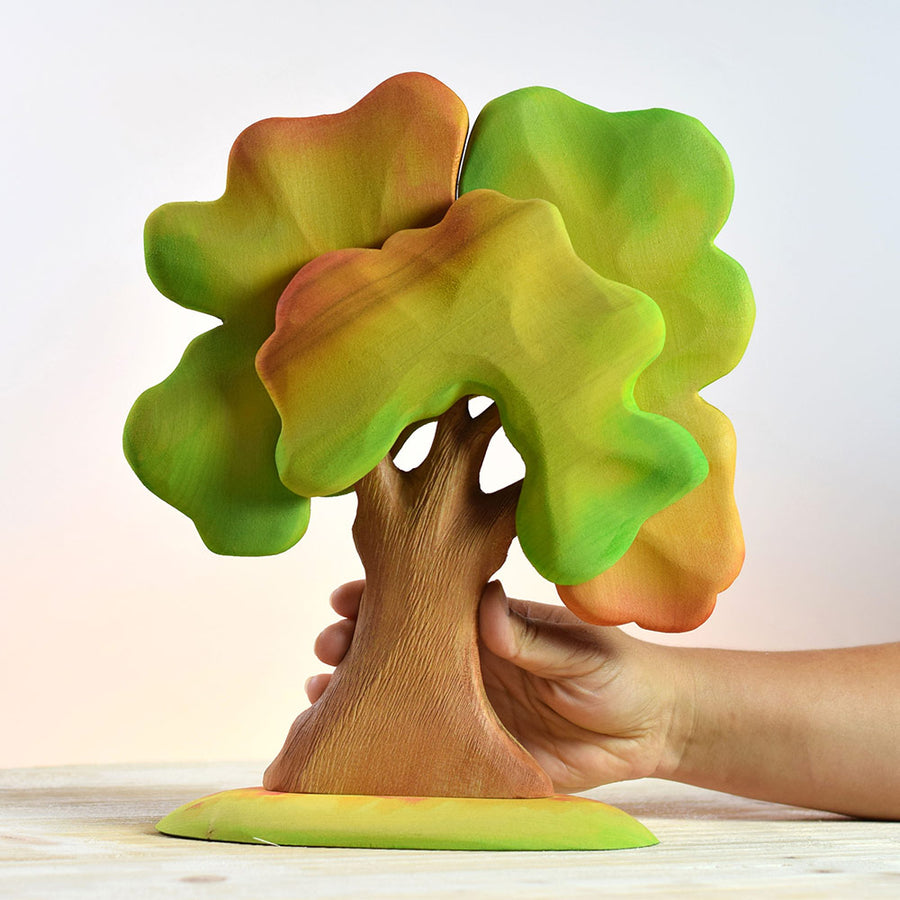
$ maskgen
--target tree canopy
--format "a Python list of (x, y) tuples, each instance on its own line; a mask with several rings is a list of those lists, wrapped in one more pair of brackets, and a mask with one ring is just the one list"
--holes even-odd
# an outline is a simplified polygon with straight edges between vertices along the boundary
[(608, 567), (626, 551), (643, 521), (693, 488), (707, 475), (706, 461), (690, 434), (668, 419), (639, 411), (631, 393), (637, 375), (663, 347), (664, 325), (658, 306), (634, 288), (601, 277), (574, 253), (557, 209), (543, 200), (516, 201), (492, 191), (474, 191), (456, 201), (438, 226), (395, 233), (380, 250), (347, 250), (325, 255), (301, 269), (279, 300), (275, 332), (261, 350), (256, 364), (284, 422), (276, 459), (283, 482), (302, 496), (328, 495), (347, 488), (376, 466), (409, 424), (438, 416), (464, 395), (483, 394), (496, 400), (504, 429), (525, 462), (526, 471), (517, 510), (517, 534), (525, 554), (542, 575), (555, 583), (580, 583)]
[[(184, 306), (219, 316), (223, 324), (193, 341), (172, 376), (139, 397), (125, 428), (126, 455), (145, 485), (193, 518), (205, 542), (216, 552), (249, 555), (280, 552), (299, 540), (308, 524), (309, 497), (344, 491), (374, 466), (409, 424), (440, 415), (461, 397), (475, 392), (495, 398), (505, 430), (526, 464), (516, 525), (525, 554), (582, 619), (611, 624), (628, 621), (667, 631), (698, 626), (740, 568), (744, 547), (733, 499), (734, 437), (727, 418), (700, 398), (700, 389), (729, 371), (740, 359), (752, 328), (753, 302), (744, 270), (713, 243), (732, 205), (732, 172), (721, 146), (697, 120), (665, 109), (606, 113), (546, 88), (526, 88), (493, 100), (477, 118), (459, 171), (468, 118), (459, 98), (431, 77), (413, 73), (390, 78), (344, 114), (297, 119), (268, 119), (244, 131), (231, 152), (225, 194), (214, 202), (167, 204), (149, 218), (145, 236), (148, 271), (162, 293)], [(254, 370), (254, 355), (268, 339), (258, 364), (272, 400)]]

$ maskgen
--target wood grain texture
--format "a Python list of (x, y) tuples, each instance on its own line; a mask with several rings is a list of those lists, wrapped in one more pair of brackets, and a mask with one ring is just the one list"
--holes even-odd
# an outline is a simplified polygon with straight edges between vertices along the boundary
[(241, 900), (400, 898), (514, 897), (523, 899), (599, 897), (837, 897), (896, 898), (900, 892), (900, 823), (859, 821), (813, 811), (752, 801), (678, 784), (651, 780), (610, 785), (589, 793), (640, 818), (662, 841), (657, 847), (609, 852), (511, 852), (376, 851), (327, 848), (290, 848), (198, 842), (161, 836), (153, 823), (180, 804), (217, 790), (259, 783), (264, 764), (212, 764), (51, 768), (0, 770), (0, 897), (18, 900), (130, 898), (225, 898)]
[(495, 406), (472, 419), (464, 398), (440, 418), (431, 452), (423, 464), (408, 474), (398, 469), (389, 457), (359, 483), (354, 538), (366, 571), (366, 584), (352, 646), (334, 674), (323, 697), (295, 720), (282, 750), (265, 774), (264, 785), (270, 791), (330, 794), (516, 798), (548, 796), (554, 792), (549, 777), (500, 722), (486, 696), (480, 669), (477, 632), (478, 604), (489, 577), (502, 565), (515, 532), (514, 517), (518, 486), (488, 495), (480, 491), (477, 477), (488, 445), (501, 422)]

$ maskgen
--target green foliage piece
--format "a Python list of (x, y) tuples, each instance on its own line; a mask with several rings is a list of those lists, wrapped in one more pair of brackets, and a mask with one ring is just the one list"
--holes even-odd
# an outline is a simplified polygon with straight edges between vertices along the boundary
[(273, 455), (280, 422), (252, 367), (256, 350), (272, 329), (277, 298), (297, 270), (319, 254), (343, 247), (377, 247), (396, 230), (434, 224), (451, 204), (468, 121), (464, 106), (448, 88), (429, 76), (413, 73), (390, 78), (345, 113), (307, 118), (265, 120), (243, 131), (231, 151), (225, 194), (214, 202), (166, 204), (151, 215), (144, 230), (148, 274), (161, 292), (179, 304), (222, 318), (224, 324), (193, 342), (173, 375), (138, 398), (125, 427), (125, 453), (139, 477), (155, 493), (191, 517), (209, 548), (219, 553), (254, 555), (284, 551), (303, 535), (309, 515), (309, 501), (288, 491), (278, 479)]
[(627, 548), (644, 520), (697, 485), (706, 476), (706, 460), (689, 434), (673, 422), (639, 410), (632, 397), (635, 378), (663, 347), (664, 327), (657, 305), (637, 290), (601, 277), (574, 254), (558, 211), (544, 201), (518, 202), (491, 191), (478, 191), (458, 199), (439, 226), (394, 234), (380, 250), (347, 250), (321, 257), (300, 271), (279, 301), (275, 332), (262, 348), (256, 365), (284, 421), (277, 453), (280, 477), (293, 491), (308, 496), (331, 494), (355, 482), (375, 466), (409, 423), (437, 416), (467, 394), (484, 394), (496, 400), (505, 431), (524, 459), (526, 471), (517, 513), (517, 530), (523, 550), (541, 574), (558, 583), (584, 582), (613, 563)]
[(740, 265), (712, 244), (727, 217), (733, 196), (730, 165), (720, 145), (697, 120), (665, 109), (606, 113), (547, 88), (528, 88), (500, 97), (487, 105), (474, 125), (461, 172), (460, 192), (489, 188), (520, 199), (543, 198), (558, 206), (577, 254), (602, 276), (632, 286), (654, 298), (666, 320), (666, 344), (660, 356), (639, 375), (634, 394), (640, 407), (678, 421), (694, 435), (709, 460), (711, 474), (703, 486), (646, 523), (627, 557), (598, 581), (594, 589), (560, 592), (569, 605), (588, 620), (607, 622), (637, 620), (648, 626), (674, 630), (697, 626), (709, 613), (716, 594), (733, 580), (743, 558), (743, 543), (732, 495), (734, 443), (730, 425), (723, 415), (696, 396), (701, 388), (732, 370), (746, 347), (755, 314), (748, 280)]
[(229, 330), (224, 324), (196, 338), (189, 346), (177, 368), (165, 381), (144, 393), (131, 416), (125, 435), (127, 457), (146, 482), (161, 484), (168, 496), (182, 498), (181, 505), (194, 512), (196, 525), (204, 542), (219, 553), (250, 555), (269, 553), (273, 547), (288, 548), (301, 538), (309, 521), (309, 501), (286, 490), (279, 478), (272, 457), (281, 425), (253, 365), (254, 354), (269, 332)]

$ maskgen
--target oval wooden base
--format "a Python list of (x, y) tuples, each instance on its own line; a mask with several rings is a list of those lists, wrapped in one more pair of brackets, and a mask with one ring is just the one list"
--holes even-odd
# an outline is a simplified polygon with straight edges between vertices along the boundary
[(354, 847), (400, 849), (505, 850), (592, 850), (633, 848), (658, 844), (656, 837), (639, 822), (617, 808), (584, 798), (561, 795), (536, 799), (439, 798), (279, 793), (255, 787), (221, 792), (184, 805), (161, 820), (156, 827), (163, 834), (207, 840), (278, 845)]

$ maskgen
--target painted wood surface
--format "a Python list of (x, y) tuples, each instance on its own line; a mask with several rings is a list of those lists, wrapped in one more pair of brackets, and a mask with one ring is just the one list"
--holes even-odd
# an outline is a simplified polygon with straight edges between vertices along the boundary
[(336, 848), (287, 848), (199, 842), (165, 837), (155, 832), (154, 823), (177, 805), (217, 790), (260, 783), (264, 764), (209, 764), (18, 769), (0, 771), (0, 897), (21, 900), (44, 898), (299, 898), (468, 898), (510, 896), (520, 898), (672, 896), (709, 897), (900, 897), (900, 823), (857, 821), (830, 814), (747, 800), (687, 786), (652, 780), (609, 785), (589, 794), (634, 814), (660, 837), (660, 845), (637, 850), (602, 852), (473, 852), (351, 850)]
[(367, 576), (351, 649), (338, 665), (321, 699), (296, 718), (281, 752), (266, 771), (263, 784), (269, 791), (328, 794), (510, 798), (546, 797), (554, 793), (551, 781), (534, 759), (504, 727), (487, 698), (482, 679), (478, 645), (478, 607), (490, 576), (502, 566), (514, 536), (518, 484), (491, 494), (481, 493), (477, 477), (491, 438), (501, 425), (496, 405), (472, 418), (464, 398), (438, 418), (435, 439), (424, 463), (408, 474), (395, 467), (390, 454), (355, 486), (359, 502), (352, 534)]

